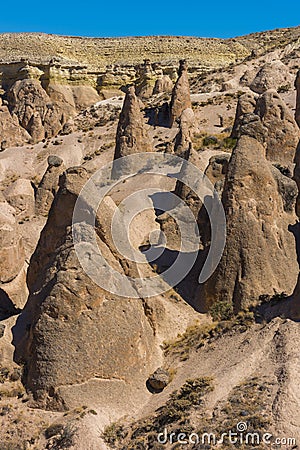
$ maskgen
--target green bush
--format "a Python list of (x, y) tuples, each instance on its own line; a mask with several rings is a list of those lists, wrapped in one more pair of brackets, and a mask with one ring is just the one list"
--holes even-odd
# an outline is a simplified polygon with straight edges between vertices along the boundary
[(214, 321), (219, 321), (230, 320), (233, 316), (233, 304), (225, 301), (220, 301), (215, 303), (214, 303), (209, 310), (209, 312), (212, 317)]

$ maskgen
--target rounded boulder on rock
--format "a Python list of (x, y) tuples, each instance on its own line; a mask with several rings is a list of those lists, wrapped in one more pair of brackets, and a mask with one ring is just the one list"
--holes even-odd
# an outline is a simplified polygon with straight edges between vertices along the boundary
[(154, 373), (150, 375), (147, 381), (147, 383), (148, 389), (153, 391), (154, 392), (160, 392), (168, 385), (170, 381), (170, 377), (169, 372), (162, 368), (158, 368)]

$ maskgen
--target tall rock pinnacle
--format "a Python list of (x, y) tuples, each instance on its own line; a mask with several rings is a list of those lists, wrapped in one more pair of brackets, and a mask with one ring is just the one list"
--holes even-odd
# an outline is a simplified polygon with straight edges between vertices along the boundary
[(187, 68), (187, 64), (185, 60), (181, 60), (179, 68), (179, 76), (174, 87), (170, 107), (170, 126), (172, 127), (176, 121), (181, 117), (182, 112), (186, 109), (191, 108), (190, 90), (188, 76)]

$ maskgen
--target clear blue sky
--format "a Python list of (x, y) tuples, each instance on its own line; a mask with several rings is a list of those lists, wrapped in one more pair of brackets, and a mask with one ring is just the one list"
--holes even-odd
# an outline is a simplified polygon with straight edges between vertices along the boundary
[(232, 37), (252, 32), (284, 27), (296, 26), (300, 24), (300, 11), (299, 2), (288, 0), (284, 1), (270, 0), (236, 1), (184, 0), (180, 2), (154, 1), (139, 1), (111, 0), (71, 1), (67, 0), (35, 1), (1, 1), (0, 16), (0, 32), (41, 32), (79, 36), (96, 36), (175, 35), (183, 35), (205, 37)]

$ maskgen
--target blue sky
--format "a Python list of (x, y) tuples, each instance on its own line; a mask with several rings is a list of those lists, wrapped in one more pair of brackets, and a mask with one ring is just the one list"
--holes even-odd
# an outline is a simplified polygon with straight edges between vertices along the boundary
[(41, 32), (79, 36), (96, 36), (175, 35), (183, 35), (205, 37), (232, 37), (252, 32), (284, 27), (296, 26), (300, 24), (300, 10), (298, 2), (289, 0), (282, 2), (276, 0), (230, 1), (207, 1), (185, 0), (168, 2), (164, 1), (139, 1), (133, 0), (129, 2), (117, 0), (67, 1), (52, 0), (49, 2), (32, 0), (28, 2), (16, 0), (12, 2), (3, 1), (0, 10), (0, 32)]

